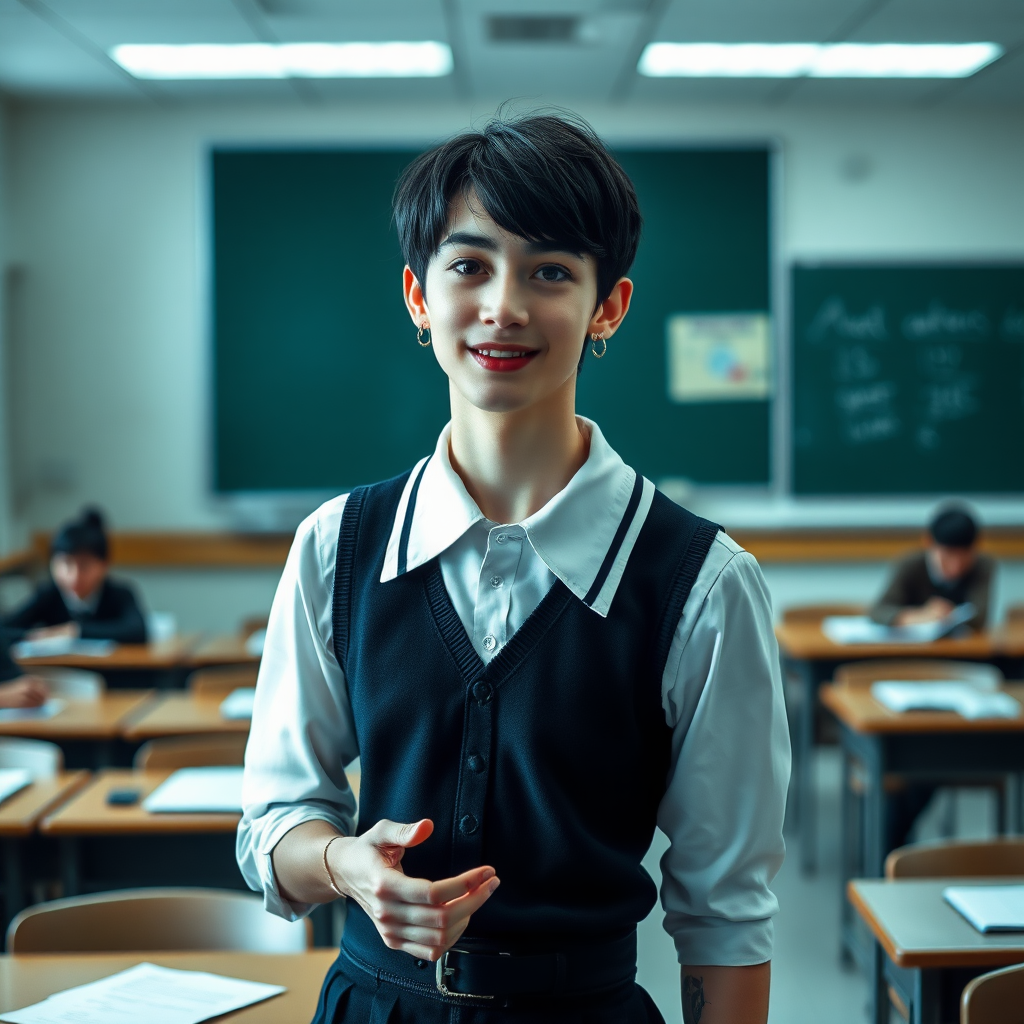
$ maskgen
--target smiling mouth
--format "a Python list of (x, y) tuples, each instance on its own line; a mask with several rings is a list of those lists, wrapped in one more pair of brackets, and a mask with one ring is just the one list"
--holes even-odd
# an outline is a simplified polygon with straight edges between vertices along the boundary
[(481, 345), (467, 349), (478, 364), (486, 370), (496, 372), (510, 372), (518, 370), (526, 366), (539, 352), (521, 346), (511, 347), (493, 347)]

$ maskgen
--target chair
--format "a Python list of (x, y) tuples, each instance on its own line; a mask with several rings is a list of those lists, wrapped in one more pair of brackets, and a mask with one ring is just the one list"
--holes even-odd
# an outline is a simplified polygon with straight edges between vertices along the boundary
[(134, 768), (141, 770), (157, 770), (226, 765), (239, 766), (243, 765), (247, 734), (226, 733), (204, 735), (172, 737), (151, 740), (142, 745), (136, 753), (133, 762)]
[(987, 687), (994, 687), (1002, 683), (1004, 678), (1002, 672), (994, 666), (982, 663), (948, 660), (909, 659), (871, 660), (839, 665), (833, 675), (836, 684), (854, 687), (867, 687), (879, 680), (926, 681), (937, 680), (964, 681)]
[(290, 923), (265, 911), (260, 896), (217, 889), (157, 888), (116, 891), (51, 901), (27, 908), (14, 917), (7, 931), (6, 946), (7, 953), (134, 952), (164, 950), (222, 950), (267, 953), (303, 952), (312, 945), (312, 926), (308, 919)]
[(885, 875), (886, 879), (944, 877), (997, 877), (1024, 876), (1024, 837), (1004, 837), (985, 841), (947, 841), (912, 844), (890, 851), (885, 863)]
[(63, 752), (57, 744), (39, 740), (8, 737), (0, 738), (0, 769), (27, 769), (34, 777), (41, 778), (53, 777), (63, 769)]
[(43, 667), (30, 669), (30, 674), (45, 680), (52, 696), (69, 699), (86, 701), (99, 699), (105, 691), (106, 685), (104, 677), (98, 673), (79, 669)]
[(783, 623), (820, 623), (824, 618), (832, 616), (854, 616), (866, 614), (866, 608), (863, 604), (845, 603), (822, 603), (787, 607), (783, 612)]
[(234, 667), (196, 670), (190, 675), (188, 681), (188, 689), (194, 694), (226, 697), (234, 690), (240, 688), (251, 688), (256, 686), (258, 670), (257, 666), (239, 666)]
[(962, 992), (960, 1024), (1024, 1024), (1024, 965), (1017, 965), (987, 973), (972, 980)]

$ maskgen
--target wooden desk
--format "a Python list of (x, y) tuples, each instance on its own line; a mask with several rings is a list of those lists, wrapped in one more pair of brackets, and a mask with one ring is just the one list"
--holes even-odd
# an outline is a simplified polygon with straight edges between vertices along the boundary
[[(150, 814), (140, 804), (172, 772), (168, 771), (135, 771), (127, 769), (107, 769), (97, 774), (92, 781), (40, 823), (40, 833), (61, 839), (61, 866), (66, 895), (77, 895), (82, 889), (84, 843), (90, 851), (100, 851), (94, 859), (111, 875), (103, 878), (101, 887), (123, 887), (127, 884), (232, 884), (241, 888), (242, 879), (234, 861), (234, 838), (240, 815), (236, 813)], [(139, 802), (130, 806), (111, 806), (105, 801), (111, 789), (137, 789), (140, 793)]]
[(5, 885), (5, 906), (6, 920), (12, 917), (25, 905), (22, 879), (22, 841), (33, 833), (45, 815), (85, 785), (90, 777), (87, 771), (61, 772), (54, 777), (35, 780), (27, 787), (0, 803), (0, 841), (4, 849)]
[(793, 747), (794, 812), (799, 825), (800, 861), (804, 873), (812, 873), (816, 865), (817, 833), (817, 809), (814, 788), (814, 742), (819, 687), (832, 678), (835, 668), (842, 663), (881, 658), (947, 659), (998, 663), (1006, 671), (1015, 671), (1024, 655), (1024, 625), (1005, 626), (989, 631), (922, 644), (836, 644), (824, 635), (818, 622), (783, 622), (775, 630), (784, 666), (799, 688), (798, 712)]
[(96, 700), (67, 700), (66, 705), (57, 715), (47, 718), (6, 721), (0, 721), (0, 735), (26, 737), (57, 742), (69, 740), (112, 740), (120, 735), (126, 722), (154, 696), (154, 690), (117, 689), (105, 692)]
[[(843, 885), (854, 872), (880, 878), (887, 850), (886, 827), (888, 804), (883, 778), (890, 773), (921, 779), (937, 780), (1024, 773), (1024, 714), (1015, 719), (966, 719), (952, 712), (892, 712), (876, 701), (868, 688), (827, 685), (820, 690), (821, 702), (838, 718), (843, 752), (841, 839)], [(855, 852), (851, 834), (856, 831), (851, 781), (855, 761), (864, 776), (862, 835), (859, 843), (860, 863), (855, 866)], [(856, 941), (845, 893), (841, 894), (844, 949), (856, 953)], [(1007, 684), (1005, 690), (1024, 704), (1024, 684)]]
[(250, 719), (224, 719), (220, 713), (220, 705), (224, 698), (219, 695), (211, 696), (175, 691), (161, 694), (125, 724), (122, 733), (124, 738), (131, 741), (139, 741), (157, 737), (218, 733), (249, 733)]
[(0, 1012), (33, 1004), (57, 992), (108, 976), (143, 962), (184, 970), (196, 970), (286, 986), (287, 992), (217, 1019), (234, 1024), (274, 1024), (312, 1020), (322, 981), (338, 952), (332, 949), (316, 949), (296, 954), (266, 954), (211, 951), (132, 954), (41, 954), (0, 956)]
[(221, 635), (207, 638), (197, 645), (189, 656), (189, 664), (192, 669), (238, 665), (259, 665), (262, 655), (252, 653), (246, 649), (245, 640), (237, 635)]
[(943, 992), (952, 1004), (970, 978), (997, 967), (1024, 962), (1024, 933), (980, 934), (942, 898), (942, 892), (948, 885), (1022, 883), (1024, 878), (1006, 879), (908, 879), (893, 881), (852, 880), (847, 888), (850, 902), (875, 937), (875, 953), (872, 969), (872, 1020), (879, 1024), (887, 1023), (889, 1004), (886, 988), (890, 984), (911, 1011), (911, 1024), (937, 1024), (942, 1018)]

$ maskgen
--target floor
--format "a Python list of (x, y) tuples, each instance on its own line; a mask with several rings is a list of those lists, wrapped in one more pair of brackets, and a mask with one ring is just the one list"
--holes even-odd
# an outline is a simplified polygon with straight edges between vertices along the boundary
[[(790, 853), (773, 886), (781, 905), (775, 921), (776, 931), (769, 1024), (867, 1024), (868, 982), (855, 968), (841, 967), (839, 955), (839, 904), (838, 843), (840, 760), (836, 748), (826, 748), (819, 753), (817, 768), (819, 807), (819, 870), (814, 878), (804, 878), (799, 871), (795, 835), (786, 835)], [(662, 927), (659, 907), (640, 925), (638, 980), (651, 994), (669, 1024), (681, 1024), (678, 968), (672, 943)], [(963, 791), (941, 794), (918, 823), (918, 839), (938, 838), (955, 806), (956, 834), (962, 837), (992, 835), (994, 811), (991, 799), (984, 793)], [(667, 844), (660, 832), (644, 864), (660, 885), (658, 861)]]

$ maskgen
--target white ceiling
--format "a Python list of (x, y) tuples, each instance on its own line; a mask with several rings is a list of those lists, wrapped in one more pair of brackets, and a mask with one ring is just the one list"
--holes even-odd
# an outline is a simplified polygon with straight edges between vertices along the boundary
[[(424, 101), (515, 97), (705, 101), (721, 100), (783, 102), (795, 97), (828, 101), (1024, 103), (1024, 0), (0, 0), (0, 91), (17, 95), (69, 95), (180, 99), (237, 96), (304, 99), (371, 98)], [(636, 61), (645, 43), (652, 41), (994, 41), (1006, 48), (1006, 56), (970, 79), (953, 81), (717, 80), (649, 80), (635, 74)], [(134, 81), (105, 55), (118, 43), (389, 40), (393, 39), (436, 39), (451, 43), (457, 71), (445, 79), (147, 83)], [(582, 19), (579, 39), (571, 43), (494, 43), (487, 34), (489, 16), (575, 15)]]

